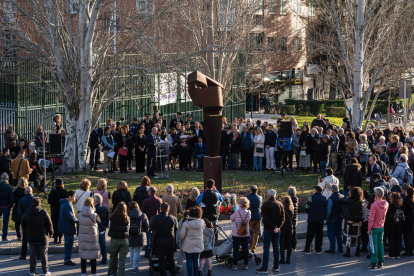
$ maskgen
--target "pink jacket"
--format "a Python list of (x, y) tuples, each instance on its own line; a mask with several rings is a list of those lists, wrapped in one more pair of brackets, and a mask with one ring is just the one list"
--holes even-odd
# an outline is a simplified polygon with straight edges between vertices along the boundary
[(103, 200), (102, 205), (103, 206), (105, 206), (108, 210), (109, 214), (110, 212), (109, 201), (110, 195), (109, 191), (106, 190), (104, 191), (103, 192), (95, 189), (93, 192), (95, 194), (99, 194), (101, 195)]
[[(249, 229), (249, 222), (251, 218), (251, 211), (245, 209), (241, 209), (241, 207), (239, 210), (234, 212), (230, 217), (230, 218), (233, 223), (232, 229), (232, 233), (231, 233), (233, 237), (243, 237), (250, 236)], [(246, 229), (247, 227), (247, 233), (245, 236), (241, 236), (237, 235), (237, 232), (239, 228), (242, 224), (242, 220), (243, 221), (247, 224)]]
[(368, 227), (368, 231), (371, 231), (372, 228), (383, 228), (385, 223), (386, 213), (388, 209), (389, 204), (385, 200), (381, 199), (382, 200), (377, 200), (371, 205), (369, 218)]

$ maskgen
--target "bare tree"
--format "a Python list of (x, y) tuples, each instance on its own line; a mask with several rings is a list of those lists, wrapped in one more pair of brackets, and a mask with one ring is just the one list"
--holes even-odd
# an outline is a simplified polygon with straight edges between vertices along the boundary
[(414, 2), (407, 0), (345, 0), (341, 1), (331, 0), (309, 0), (308, 3), (317, 7), (319, 16), (309, 24), (309, 39), (315, 51), (310, 55), (324, 55), (326, 73), (336, 76), (332, 78), (344, 89), (343, 95), (352, 97), (352, 107), (350, 119), (353, 128), (360, 127), (364, 119), (369, 119), (366, 115), (367, 106), (372, 93), (379, 93), (385, 89), (390, 87), (412, 67), (413, 55), (413, 36), (414, 32), (411, 15), (414, 10)]

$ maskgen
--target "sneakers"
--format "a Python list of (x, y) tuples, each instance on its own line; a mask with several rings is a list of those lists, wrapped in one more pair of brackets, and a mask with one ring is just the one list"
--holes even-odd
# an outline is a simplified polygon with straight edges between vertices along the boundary
[(36, 275), (35, 272), (30, 272), (29, 275), (31, 276), (35, 276)]
[(256, 272), (260, 274), (268, 274), (268, 270), (262, 267), (263, 268), (256, 269)]
[(26, 260), (27, 259), (26, 256), (20, 256), (19, 259), (22, 260)]
[(64, 265), (71, 266), (76, 266), (76, 264), (74, 262), (70, 261), (66, 261), (65, 260)]
[(302, 252), (303, 254), (307, 254), (307, 255), (311, 254), (311, 251), (309, 250), (303, 250)]
[(370, 264), (365, 267), (372, 269), (377, 269), (378, 268), (377, 264)]
[(321, 255), (322, 252), (321, 251), (317, 252), (319, 251), (316, 252), (317, 255)]
[(279, 268), (275, 268), (273, 265), (272, 270), (272, 271), (276, 272), (280, 272), (280, 269)]
[(380, 268), (378, 269), (383, 268), (383, 263), (379, 262), (378, 261), (377, 267)]
[(237, 271), (237, 265), (235, 265), (233, 264), (230, 268), (235, 271)]
[(44, 274), (42, 275), (45, 276), (50, 276), (51, 274), (51, 272), (49, 271)]
[(1, 242), (6, 243), (10, 241), (10, 238), (6, 238), (1, 240), (3, 241)]
[(248, 265), (244, 265), (244, 270), (248, 270)]

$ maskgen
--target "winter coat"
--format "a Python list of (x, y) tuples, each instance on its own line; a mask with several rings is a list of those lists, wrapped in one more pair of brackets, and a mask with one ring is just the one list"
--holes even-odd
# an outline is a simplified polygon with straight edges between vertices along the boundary
[(158, 215), (160, 211), (160, 208), (162, 203), (162, 199), (157, 197), (154, 195), (153, 195), (146, 199), (145, 199), (142, 205), (141, 210), (144, 214), (145, 213), (149, 220), (151, 220), (152, 216)]
[[(262, 157), (264, 157), (264, 148), (265, 136), (262, 134), (258, 135), (257, 134), (254, 138), (254, 149), (253, 156)], [(263, 152), (261, 153), (257, 152), (257, 148), (262, 148), (263, 150)]]
[[(129, 239), (129, 246), (131, 247), (142, 246), (146, 246), (147, 244), (147, 237), (146, 233), (148, 232), (149, 226), (149, 222), (147, 216), (138, 209), (136, 208), (129, 213), (130, 220)], [(140, 235), (136, 235), (137, 228), (139, 232), (140, 230)]]
[(17, 145), (18, 135), (14, 132), (7, 130), (4, 132), (5, 146), (5, 147), (10, 149), (16, 147)]
[(78, 246), (78, 250), (80, 259), (87, 259), (92, 260), (100, 258), (100, 252), (99, 235), (98, 224), (100, 221), (99, 217), (91, 207), (87, 206), (83, 206), (82, 211), (80, 212), (78, 217), (79, 221), (79, 227), (78, 240), (79, 238)]
[(10, 171), (13, 172), (13, 179), (17, 179), (18, 180), (23, 177), (25, 177), (29, 180), (29, 176), (33, 170), (30, 168), (29, 161), (25, 159), (22, 158), (24, 157), (17, 157), (16, 159), (12, 160), (11, 165)]
[[(239, 210), (234, 212), (230, 217), (230, 219), (233, 223), (232, 227), (232, 231), (231, 233), (233, 237), (243, 237), (250, 236), (249, 221), (250, 223), (251, 217), (251, 212), (248, 210), (241, 208)], [(241, 236), (237, 233), (243, 222), (245, 222), (247, 231), (246, 235)]]
[(18, 215), (22, 218), (25, 213), (32, 205), (32, 201), (35, 197), (34, 198), (33, 194), (25, 194), (25, 196), (21, 199), (19, 200), (18, 211)]
[(204, 251), (212, 250), (212, 243), (216, 242), (215, 241), (215, 237), (214, 230), (213, 228), (209, 228), (205, 227), (203, 231), (203, 235)]
[(159, 214), (152, 217), (150, 221), (150, 229), (153, 234), (153, 238), (157, 246), (165, 247), (169, 247), (173, 246), (176, 238), (176, 234), (178, 226), (177, 220), (174, 216), (170, 216), (167, 212), (160, 212)]
[(345, 147), (346, 148), (346, 152), (349, 153), (355, 154), (355, 150), (357, 146), (357, 140), (355, 139), (350, 139)]
[(296, 228), (297, 224), (298, 212), (298, 198), (296, 196), (292, 195), (290, 195), (290, 197), (292, 201), (294, 207), (293, 216), (293, 228)]
[(381, 199), (382, 200), (377, 200), (371, 205), (368, 226), (368, 232), (369, 232), (374, 228), (383, 228), (384, 226), (386, 215), (387, 210), (389, 205), (385, 200)]
[(241, 138), (239, 134), (234, 140), (233, 137), (234, 136), (229, 136), (230, 138), (230, 143), (228, 144), (231, 144), (231, 149), (230, 147), (231, 153), (240, 153), (241, 149)]
[(18, 187), (14, 190), (13, 194), (15, 199), (15, 201), (12, 213), (12, 220), (15, 222), (21, 222), (21, 218), (18, 213), (18, 204), (21, 198), (22, 199), (25, 195), (25, 189), (23, 188)]
[(48, 198), (48, 203), (50, 204), (51, 216), (51, 217), (53, 221), (58, 221), (60, 210), (61, 202), (60, 204), (60, 199), (64, 199), (68, 197), (67, 194), (67, 190), (62, 188), (63, 187), (56, 187), (49, 193)]
[(353, 187), (361, 187), (363, 177), (361, 171), (361, 165), (357, 163), (353, 164), (347, 164), (345, 168), (344, 181), (344, 190), (349, 191), (348, 186)]
[(31, 206), (26, 212), (23, 216), (21, 222), (22, 227), (27, 236), (27, 242), (35, 244), (43, 244), (48, 243), (49, 236), (53, 236), (53, 228), (51, 220), (49, 214), (39, 206)]
[(246, 198), (250, 201), (250, 205), (249, 209), (251, 212), (251, 220), (258, 221), (256, 220), (261, 220), (261, 215), (262, 197), (258, 195), (256, 194), (258, 193), (251, 193), (246, 196)]
[(189, 217), (183, 224), (182, 228), (180, 232), (180, 238), (182, 242), (181, 251), (188, 253), (200, 253), (204, 251), (203, 231), (206, 226), (204, 220), (197, 218)]
[(263, 203), (262, 210), (261, 210), (263, 221), (264, 230), (268, 230), (273, 231), (276, 227), (279, 228), (284, 224), (285, 218), (283, 205), (278, 201), (274, 198), (270, 198), (265, 202)]
[(356, 222), (360, 222), (364, 220), (363, 211), (363, 201), (355, 201), (349, 197), (343, 197), (342, 199), (341, 197), (341, 202), (343, 205), (343, 218), (348, 221)]
[(403, 204), (402, 209), (403, 209), (405, 217), (405, 224), (407, 225), (411, 225), (414, 221), (414, 217), (412, 212), (414, 209), (414, 204), (411, 198), (406, 197), (405, 199), (404, 197)]
[(329, 160), (329, 159), (331, 144), (328, 142), (324, 143), (321, 139), (321, 142), (318, 147), (319, 157), (320, 161), (323, 161), (328, 162)]
[(210, 221), (217, 221), (218, 219), (217, 210), (218, 196), (211, 190), (206, 190), (202, 195), (201, 203), (200, 206), (202, 207), (203, 213), (203, 218), (207, 218)]
[(272, 132), (267, 132), (265, 135), (265, 139), (264, 146), (275, 147), (277, 140), (277, 136), (275, 132), (271, 131)]
[(115, 222), (114, 220), (110, 220), (110, 225), (108, 233), (108, 236), (112, 238), (125, 239), (129, 237), (129, 226), (128, 222)]
[(396, 178), (398, 181), (400, 186), (402, 186), (404, 184), (404, 180), (406, 172), (406, 170), (408, 167), (407, 163), (405, 162), (403, 163), (398, 163), (398, 164), (395, 169), (392, 175), (392, 177)]
[(130, 202), (132, 201), (131, 199), (130, 192), (126, 190), (116, 190), (118, 191), (114, 191), (112, 197), (112, 206), (113, 204), (112, 210), (115, 210), (118, 204), (122, 201), (124, 201), (124, 202), (128, 208)]
[(59, 201), (61, 205), (60, 208), (59, 218), (58, 225), (58, 231), (66, 235), (75, 235), (76, 231), (75, 224), (78, 220), (75, 216), (72, 204), (68, 199), (60, 199)]
[(93, 192), (94, 196), (96, 194), (100, 194), (102, 197), (102, 206), (106, 207), (108, 210), (108, 212), (110, 212), (109, 199), (111, 199), (111, 195), (109, 191), (108, 190), (100, 191), (96, 189)]
[(326, 217), (326, 210), (327, 202), (326, 198), (321, 194), (323, 193), (315, 193), (309, 197), (308, 201), (306, 205), (308, 214), (308, 222), (315, 222), (319, 223), (324, 222), (324, 221)]
[(100, 222), (98, 222), (98, 227), (99, 233), (104, 232), (105, 232), (109, 224), (109, 213), (108, 209), (104, 206), (100, 205), (96, 204), (98, 205), (95, 205), (95, 211), (98, 216), (99, 216)]
[(292, 148), (294, 152), (294, 154), (300, 154), (301, 147), (300, 140), (301, 135), (297, 135), (295, 132), (292, 137)]
[(8, 206), (12, 207), (15, 202), (15, 200), (12, 188), (11, 187), (8, 183), (4, 182), (0, 182), (0, 207), (4, 207)]
[(183, 211), (182, 209), (182, 205), (181, 201), (178, 197), (174, 195), (166, 194), (162, 199), (163, 202), (167, 202), (170, 206), (170, 209), (169, 214), (173, 216), (177, 217), (177, 213), (181, 215)]
[(294, 214), (293, 211), (285, 209), (284, 211), (285, 213), (285, 221), (282, 227), (281, 226), (281, 231), (292, 231), (293, 227), (293, 218)]
[(329, 198), (332, 194), (332, 190), (328, 188), (327, 187), (327, 183), (330, 183), (331, 187), (333, 185), (337, 185), (339, 188), (339, 179), (333, 175), (328, 175), (330, 176), (326, 176), (321, 183), (318, 183), (318, 185), (322, 187), (323, 190), (322, 195), (326, 197), (326, 200), (330, 199)]
[(149, 197), (148, 193), (148, 189), (149, 187), (145, 185), (140, 185), (142, 186), (137, 187), (133, 195), (133, 201), (137, 202), (140, 208), (142, 208), (142, 205), (145, 199), (146, 199)]

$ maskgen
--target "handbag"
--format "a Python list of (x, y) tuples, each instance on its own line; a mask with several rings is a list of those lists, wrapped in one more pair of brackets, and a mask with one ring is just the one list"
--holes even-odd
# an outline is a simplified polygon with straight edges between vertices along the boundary
[(123, 156), (127, 156), (128, 152), (128, 148), (127, 150), (123, 150), (123, 148), (119, 148), (118, 153), (118, 154)]
[[(301, 150), (300, 152), (300, 156), (306, 156), (306, 150)], [(305, 143), (303, 143), (304, 145), (305, 147)]]
[(256, 152), (259, 153), (263, 153), (264, 152), (264, 148), (262, 148), (256, 147)]

